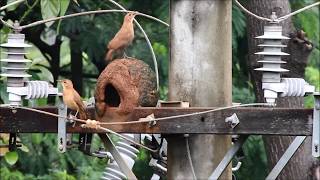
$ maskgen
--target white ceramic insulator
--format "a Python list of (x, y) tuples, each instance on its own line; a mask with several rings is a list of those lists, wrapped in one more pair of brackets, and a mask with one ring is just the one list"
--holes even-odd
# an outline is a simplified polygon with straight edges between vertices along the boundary
[(282, 97), (287, 97), (292, 96), (299, 97), (304, 96), (309, 93), (313, 93), (315, 90), (314, 86), (310, 86), (304, 79), (298, 78), (282, 78), (281, 83), (283, 83), (283, 88), (284, 86), (283, 92), (279, 95)]
[(25, 99), (34, 99), (43, 98), (47, 98), (49, 94), (49, 90), (50, 88), (48, 82), (42, 81), (28, 81), (26, 86), (28, 91), (26, 96)]
[[(129, 168), (132, 169), (134, 165), (136, 157), (139, 152), (139, 150), (134, 147), (124, 140), (120, 140), (116, 143), (116, 147), (124, 161), (125, 161)], [(105, 169), (101, 178), (103, 180), (117, 180), (126, 179), (126, 176), (121, 172), (119, 167), (115, 161), (114, 161), (110, 163), (109, 163)], [(134, 135), (132, 134), (121, 134), (124, 136), (128, 138), (133, 140), (134, 139)]]
[(21, 34), (17, 33), (19, 34), (8, 34), (8, 36), (7, 43), (1, 44), (0, 43), (0, 47), (1, 47), (7, 50), (1, 51), (5, 58), (0, 59), (0, 62), (3, 63), (1, 70), (0, 76), (8, 78), (7, 79), (7, 86), (10, 87), (23, 87), (24, 83), (27, 79), (29, 77), (31, 77), (31, 75), (27, 74), (26, 71), (28, 68), (26, 64), (27, 63), (31, 62), (32, 61), (24, 58), (24, 57), (27, 53), (25, 52), (25, 48), (32, 47), (29, 45), (24, 43), (25, 38), (25, 34)]
[(23, 87), (7, 87), (7, 91), (9, 94), (9, 98), (10, 104), (15, 105), (20, 105), (21, 103), (22, 98), (23, 96), (26, 100), (27, 99), (47, 98), (48, 96), (49, 95), (57, 95), (58, 93), (58, 88), (52, 87), (48, 82), (44, 81), (26, 81)]

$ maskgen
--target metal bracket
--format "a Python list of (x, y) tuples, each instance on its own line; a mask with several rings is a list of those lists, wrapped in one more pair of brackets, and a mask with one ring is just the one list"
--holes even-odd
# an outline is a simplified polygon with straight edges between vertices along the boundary
[(208, 179), (211, 180), (217, 180), (221, 175), (225, 169), (229, 164), (230, 162), (237, 152), (242, 146), (247, 138), (247, 136), (243, 137), (240, 137), (238, 141), (236, 141), (228, 151), (220, 162), (219, 164), (214, 171), (210, 176)]
[(60, 103), (58, 110), (58, 113), (60, 117), (58, 117), (58, 150), (60, 153), (64, 153), (66, 150), (67, 141), (66, 124), (67, 123), (66, 118), (62, 118), (65, 117), (67, 117), (67, 107), (64, 103)]
[(297, 136), (290, 145), (280, 159), (269, 174), (266, 178), (266, 180), (275, 180), (283, 169), (288, 162), (294, 154), (304, 141), (306, 138), (306, 136)]
[(167, 172), (167, 165), (166, 161), (162, 160), (159, 160), (152, 158), (151, 159), (149, 162), (149, 166), (153, 169), (153, 173), (154, 173), (152, 177), (151, 176), (151, 180), (156, 180), (165, 179)]
[(314, 93), (314, 104), (313, 121), (313, 126), (312, 143), (312, 156), (315, 157), (320, 157), (320, 93)]
[(91, 155), (91, 145), (93, 134), (91, 133), (80, 133), (79, 136), (79, 145), (78, 149), (84, 153), (88, 155)]
[(225, 121), (225, 122), (229, 124), (232, 129), (236, 127), (240, 122), (235, 112), (232, 116), (226, 118)]
[(15, 151), (18, 146), (17, 143), (17, 134), (15, 133), (10, 133), (9, 136), (9, 146), (8, 144), (9, 151)]
[(127, 179), (132, 180), (137, 180), (137, 178), (126, 163), (119, 152), (109, 136), (110, 135), (104, 134), (99, 134), (99, 136), (104, 144), (105, 148), (109, 150), (112, 155), (112, 156), (118, 165), (121, 171), (122, 172), (126, 175)]

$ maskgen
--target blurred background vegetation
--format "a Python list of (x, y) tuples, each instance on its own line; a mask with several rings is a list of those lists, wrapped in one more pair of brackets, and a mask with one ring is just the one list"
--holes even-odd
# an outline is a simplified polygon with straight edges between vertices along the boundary
[[(26, 34), (27, 42), (34, 45), (29, 51), (27, 58), (32, 60), (29, 72), (33, 75), (33, 79), (48, 80), (56, 85), (56, 79), (69, 78), (73, 80), (77, 89), (85, 99), (92, 97), (95, 87), (96, 79), (105, 66), (103, 59), (107, 43), (114, 35), (122, 24), (123, 16), (121, 12), (78, 17), (34, 27), (22, 32)], [(64, 154), (57, 153), (56, 134), (20, 134), (20, 140), (24, 145), (15, 152), (7, 152), (0, 160), (0, 180), (23, 179), (99, 179), (107, 163), (107, 159), (101, 159), (84, 155), (76, 149), (70, 150)], [(46, 18), (79, 12), (101, 9), (118, 9), (106, 0), (78, 0), (79, 5), (73, 0), (28, 0), (21, 4), (10, 8), (0, 14), (8, 22), (18, 20), (22, 25)], [(246, 17), (234, 4), (232, 9), (233, 61), (233, 102), (249, 103), (255, 101), (252, 85), (249, 80), (246, 62), (247, 52)], [(168, 88), (169, 40), (169, 28), (143, 17), (136, 17), (145, 30), (151, 41), (157, 57), (160, 76), (161, 94), (161, 99), (166, 100)], [(319, 74), (320, 61), (319, 56), (319, 9), (315, 8), (295, 16), (293, 20), (297, 29), (303, 29), (309, 38), (315, 45), (305, 74), (306, 80), (320, 89)], [(267, 162), (263, 142), (260, 136), (251, 136), (243, 148), (244, 157), (242, 167), (235, 174), (238, 179), (263, 179), (267, 174)], [(118, 0), (119, 3), (129, 10), (134, 10), (154, 16), (169, 23), (169, 0), (155, 0), (151, 1), (145, 0)], [(141, 32), (136, 28), (136, 36), (132, 45), (128, 50), (127, 54), (147, 62), (154, 69), (151, 54)], [(142, 149), (133, 170), (140, 179), (150, 179), (152, 171), (147, 165), (150, 159), (149, 154)], [(291, 9), (297, 9), (314, 2), (315, 0), (291, 0)], [(0, 103), (6, 103), (7, 96), (3, 77), (0, 81)], [(11, 32), (7, 27), (0, 25), (0, 43), (6, 42), (7, 34)], [(55, 99), (34, 101), (31, 105), (38, 105), (55, 104)], [(94, 148), (100, 148), (99, 139), (94, 138)], [(0, 0), (0, 7), (14, 0)], [(306, 107), (312, 107), (312, 99), (308, 98), (306, 102)], [(7, 143), (6, 137), (0, 137), (0, 143)]]

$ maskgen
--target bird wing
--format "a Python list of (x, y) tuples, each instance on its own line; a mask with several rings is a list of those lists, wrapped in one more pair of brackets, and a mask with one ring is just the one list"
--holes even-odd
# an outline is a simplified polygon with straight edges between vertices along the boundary
[(80, 96), (77, 91), (74, 90), (73, 97), (74, 100), (78, 107), (78, 110), (80, 115), (80, 119), (87, 119), (86, 111), (84, 103), (82, 101)]
[(108, 45), (108, 49), (117, 49), (126, 47), (132, 41), (133, 37), (131, 37), (132, 32), (129, 31), (132, 31), (128, 28), (121, 28), (119, 31), (109, 43)]

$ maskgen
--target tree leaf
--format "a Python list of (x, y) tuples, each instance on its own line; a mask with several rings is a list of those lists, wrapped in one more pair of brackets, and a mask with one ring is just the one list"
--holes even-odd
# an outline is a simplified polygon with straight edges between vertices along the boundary
[[(8, 11), (13, 11), (17, 8), (20, 3), (16, 4), (10, 6), (5, 9)], [(17, 0), (8, 0), (7, 3), (8, 4), (15, 2)]]
[[(65, 15), (66, 12), (70, 3), (70, 0), (60, 0), (60, 11), (59, 16), (61, 16)], [(57, 26), (57, 34), (59, 34), (61, 22), (62, 22), (62, 19), (60, 19)]]
[(37, 73), (37, 74), (41, 80), (50, 81), (48, 82), (53, 82), (54, 80), (52, 73), (46, 68), (42, 66), (36, 65), (34, 65), (29, 68), (32, 70), (39, 70), (40, 72), (41, 73)]
[(5, 155), (5, 159), (8, 164), (13, 165), (17, 162), (18, 158), (18, 153), (15, 151), (11, 151), (13, 152), (7, 152)]
[[(60, 1), (56, 0), (41, 0), (41, 10), (42, 18), (45, 19), (56, 17), (59, 15), (61, 3), (60, 5)], [(50, 22), (47, 22), (46, 25), (47, 27), (51, 26), (54, 22), (54, 21)]]
[(71, 0), (60, 0), (60, 11), (59, 16), (61, 16), (65, 15), (66, 12), (68, 8), (70, 1)]
[(35, 134), (35, 133), (31, 135), (32, 143), (37, 144), (35, 145), (39, 145), (42, 141), (42, 136), (39, 134)]

